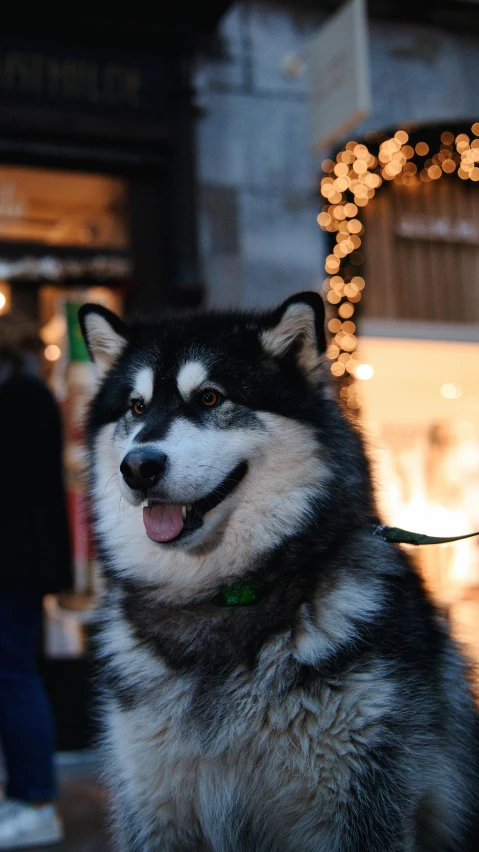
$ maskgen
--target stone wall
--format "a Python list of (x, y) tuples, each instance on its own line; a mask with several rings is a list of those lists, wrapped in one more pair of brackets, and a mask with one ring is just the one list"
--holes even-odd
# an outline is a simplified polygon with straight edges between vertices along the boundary
[[(297, 5), (251, 1), (234, 4), (221, 23), (219, 35), (219, 57), (199, 63), (196, 82), (201, 117), (198, 122), (198, 166), (201, 251), (208, 303), (213, 306), (234, 305), (262, 307), (272, 305), (295, 291), (321, 286), (326, 241), (316, 222), (319, 205), (314, 193), (321, 158), (311, 157), (308, 124), (308, 84), (304, 60), (307, 42), (325, 17), (318, 2), (318, 10), (299, 10)], [(443, 121), (479, 119), (479, 90), (475, 83), (475, 71), (479, 65), (479, 39), (421, 25), (374, 20), (370, 22), (370, 47), (374, 110), (353, 136), (359, 139), (368, 128), (376, 130)]]
[(307, 85), (303, 66), (298, 76), (293, 77), (287, 61), (292, 60), (294, 76), (296, 57), (303, 51), (305, 43), (318, 24), (318, 18), (293, 13), (283, 7), (242, 2), (234, 6), (224, 19), (220, 30), (222, 58), (201, 64), (197, 77), (198, 101), (203, 114), (198, 123), (198, 144), (200, 199), (200, 243), (209, 304), (267, 307), (296, 291), (319, 286), (322, 278), (323, 237), (316, 222), (317, 208), (315, 189), (317, 166), (309, 153)]

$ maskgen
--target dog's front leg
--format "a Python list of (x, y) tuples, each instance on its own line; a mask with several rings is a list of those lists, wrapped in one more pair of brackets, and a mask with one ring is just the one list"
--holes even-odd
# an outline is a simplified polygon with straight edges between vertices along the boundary
[(349, 790), (349, 802), (345, 803), (343, 814), (339, 810), (336, 815), (339, 835), (336, 847), (341, 852), (402, 852), (419, 852), (416, 842), (415, 820), (407, 793), (401, 786), (399, 779), (393, 774), (389, 775), (374, 771), (364, 774)]
[(366, 818), (362, 819), (357, 814), (351, 816), (346, 827), (342, 830), (337, 846), (338, 852), (379, 852), (419, 852), (414, 839), (412, 831), (406, 820), (400, 821), (393, 818), (388, 820), (388, 815), (384, 814), (384, 820)]
[(121, 795), (113, 796), (110, 819), (113, 852), (211, 852), (211, 846), (207, 844), (197, 822), (186, 816), (181, 821), (162, 807), (145, 809), (131, 804), (126, 797)]
[(183, 827), (172, 823), (163, 826), (159, 828), (133, 822), (129, 827), (126, 819), (122, 819), (121, 824), (113, 826), (113, 852), (206, 852), (210, 847), (205, 846), (203, 840), (190, 831), (187, 826)]

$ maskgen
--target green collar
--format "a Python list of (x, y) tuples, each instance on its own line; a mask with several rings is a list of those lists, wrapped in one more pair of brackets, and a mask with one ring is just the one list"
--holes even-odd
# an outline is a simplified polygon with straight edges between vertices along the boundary
[(236, 607), (256, 605), (265, 595), (265, 590), (256, 584), (248, 583), (238, 583), (227, 586), (220, 587), (217, 593), (213, 598), (211, 602), (216, 606), (221, 607)]

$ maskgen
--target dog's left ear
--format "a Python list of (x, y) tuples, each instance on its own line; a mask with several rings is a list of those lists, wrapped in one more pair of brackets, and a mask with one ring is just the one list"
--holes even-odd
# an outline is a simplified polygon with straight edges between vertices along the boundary
[(262, 332), (261, 339), (264, 348), (268, 354), (281, 358), (289, 352), (293, 352), (299, 364), (308, 374), (320, 364), (326, 348), (325, 323), (325, 315), (324, 304), (320, 295), (312, 291), (306, 291), (293, 296), (286, 300), (272, 315), (272, 325)]

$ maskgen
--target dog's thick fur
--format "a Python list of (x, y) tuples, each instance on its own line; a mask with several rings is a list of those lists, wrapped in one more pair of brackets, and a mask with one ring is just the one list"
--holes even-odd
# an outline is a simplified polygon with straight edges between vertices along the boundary
[[(477, 842), (478, 744), (477, 720), (466, 664), (406, 554), (373, 534), (376, 518), (368, 466), (359, 435), (342, 414), (326, 374), (323, 304), (316, 293), (293, 296), (273, 313), (182, 316), (128, 327), (105, 309), (89, 305), (81, 310), (83, 332), (101, 380), (88, 417), (92, 494), (97, 540), (108, 580), (101, 645), (108, 775), (112, 795), (115, 844), (122, 852), (470, 852)], [(151, 494), (129, 486), (118, 467), (132, 449), (163, 453), (167, 465), (151, 492), (157, 500), (179, 507), (215, 494), (214, 507), (203, 514), (200, 525), (170, 541), (153, 541), (147, 536), (141, 505)], [(262, 596), (255, 605), (219, 606), (219, 588), (240, 582), (258, 585)], [(244, 475), (234, 488), (226, 489), (225, 479), (236, 468)]]

